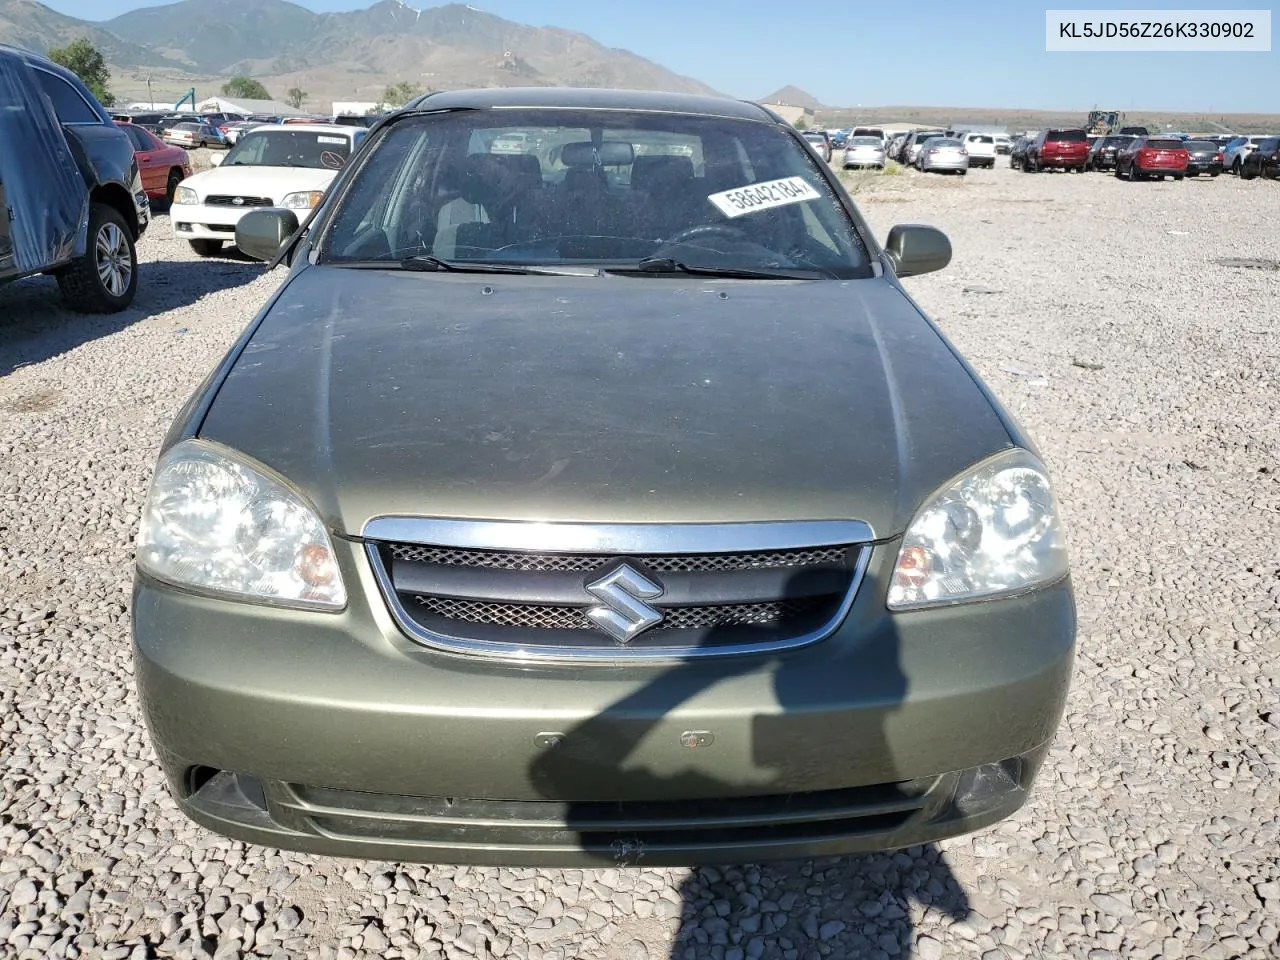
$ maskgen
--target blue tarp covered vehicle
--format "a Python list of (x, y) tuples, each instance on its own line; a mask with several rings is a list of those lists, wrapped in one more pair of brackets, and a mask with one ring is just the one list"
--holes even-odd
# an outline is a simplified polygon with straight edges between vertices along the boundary
[(44, 272), (55, 275), (69, 307), (89, 312), (113, 312), (129, 306), (137, 287), (137, 263), (134, 245), (149, 223), (150, 213), (131, 143), (75, 75), (32, 52), (0, 44), (0, 283)]

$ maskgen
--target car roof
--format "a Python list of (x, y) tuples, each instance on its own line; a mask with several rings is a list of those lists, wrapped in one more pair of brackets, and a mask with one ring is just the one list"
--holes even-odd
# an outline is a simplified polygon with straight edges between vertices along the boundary
[(406, 107), (414, 110), (536, 108), (592, 109), (679, 113), (767, 122), (780, 122), (776, 115), (756, 103), (714, 96), (614, 89), (541, 87), (510, 87), (431, 92), (411, 102)]
[(8, 44), (0, 43), (0, 57), (13, 57), (21, 59), (30, 65), (39, 67), (49, 72), (54, 73), (71, 82), (78, 88), (84, 84), (75, 73), (45, 57), (24, 48)]

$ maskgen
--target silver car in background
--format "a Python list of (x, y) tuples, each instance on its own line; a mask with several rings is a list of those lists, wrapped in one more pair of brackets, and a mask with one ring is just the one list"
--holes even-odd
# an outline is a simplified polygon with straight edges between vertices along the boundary
[(905, 161), (908, 165), (919, 166), (920, 155), (924, 142), (931, 138), (939, 138), (945, 136), (944, 130), (923, 130), (913, 131), (909, 136), (904, 149)]
[(958, 139), (942, 137), (933, 137), (923, 141), (916, 166), (923, 172), (956, 172), (962, 175), (967, 173), (969, 166), (969, 155), (963, 143)]
[(884, 143), (880, 137), (872, 136), (854, 136), (848, 140), (844, 151), (843, 164), (843, 169), (873, 167), (880, 169), (885, 169), (886, 151)]

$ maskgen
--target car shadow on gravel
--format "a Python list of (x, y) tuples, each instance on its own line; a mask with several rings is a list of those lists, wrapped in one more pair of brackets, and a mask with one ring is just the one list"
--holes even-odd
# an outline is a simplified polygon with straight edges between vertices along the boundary
[[(93, 340), (112, 335), (151, 317), (190, 306), (209, 295), (245, 285), (263, 276), (263, 264), (232, 251), (226, 256), (209, 260), (162, 260), (140, 263), (137, 295), (130, 308), (117, 314), (77, 314), (63, 307), (55, 279), (48, 277), (35, 277), (0, 287), (0, 378), (21, 367), (45, 361)], [(246, 323), (252, 315), (246, 311)]]
[[(854, 672), (832, 638), (797, 652), (688, 660), (658, 673), (639, 689), (565, 732), (531, 764), (531, 781), (547, 799), (590, 798), (566, 803), (567, 823), (582, 846), (618, 868), (680, 863), (681, 854), (659, 854), (661, 845), (710, 851), (682, 884), (680, 924), (670, 947), (669, 960), (719, 960), (940, 957), (940, 942), (918, 943), (911, 916), (926, 915), (931, 926), (971, 916), (971, 904), (940, 849), (931, 842), (891, 852), (720, 866), (726, 853), (787, 841), (802, 847), (826, 835), (870, 835), (898, 829), (920, 805), (924, 781), (906, 781), (899, 773), (887, 729), (905, 701), (909, 685), (899, 657), (899, 638), (891, 617), (864, 609), (849, 614), (859, 669)], [(844, 722), (824, 705), (851, 701), (878, 705)], [(878, 786), (843, 790), (840, 770), (853, 769)], [(736, 709), (734, 690), (742, 691), (743, 716), (717, 730), (717, 719)], [(869, 572), (859, 590), (882, 598), (885, 587)], [(771, 686), (777, 704), (758, 703), (761, 680)], [(717, 687), (713, 706), (692, 701)], [(691, 703), (688, 715), (673, 725), (671, 714)], [(788, 793), (799, 782), (819, 793)]]

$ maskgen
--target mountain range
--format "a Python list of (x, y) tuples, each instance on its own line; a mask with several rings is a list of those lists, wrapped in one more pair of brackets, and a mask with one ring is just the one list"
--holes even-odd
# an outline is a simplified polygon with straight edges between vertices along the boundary
[(63, 15), (34, 0), (0, 0), (0, 40), (43, 52), (84, 35), (97, 46), (113, 67), (136, 71), (158, 69), (192, 75), (309, 78), (319, 84), (348, 76), (347, 87), (370, 87), (375, 80), (405, 80), (424, 87), (538, 85), (603, 86), (701, 93), (715, 92), (700, 81), (680, 75), (628, 51), (602, 45), (586, 35), (555, 27), (537, 27), (512, 22), (467, 5), (453, 4), (418, 10), (398, 0), (381, 0), (365, 10), (319, 14), (286, 0), (194, 0), (138, 9), (104, 22), (90, 22)]

